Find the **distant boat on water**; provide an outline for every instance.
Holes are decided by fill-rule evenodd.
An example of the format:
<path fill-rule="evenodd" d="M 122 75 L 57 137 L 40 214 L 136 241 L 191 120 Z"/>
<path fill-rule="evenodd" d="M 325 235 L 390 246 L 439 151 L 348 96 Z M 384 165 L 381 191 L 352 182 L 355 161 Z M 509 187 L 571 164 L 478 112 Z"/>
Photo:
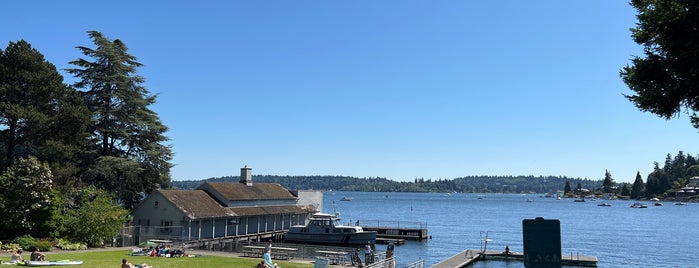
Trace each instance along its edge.
<path fill-rule="evenodd" d="M 634 203 L 629 207 L 634 208 L 647 208 L 647 205 L 641 203 L 635 202 L 637 203 Z"/>
<path fill-rule="evenodd" d="M 604 202 L 606 203 L 601 203 L 596 206 L 605 206 L 606 207 L 611 206 L 611 204 Z"/>
<path fill-rule="evenodd" d="M 343 201 L 351 201 L 354 199 L 351 197 L 344 197 L 340 200 Z"/>

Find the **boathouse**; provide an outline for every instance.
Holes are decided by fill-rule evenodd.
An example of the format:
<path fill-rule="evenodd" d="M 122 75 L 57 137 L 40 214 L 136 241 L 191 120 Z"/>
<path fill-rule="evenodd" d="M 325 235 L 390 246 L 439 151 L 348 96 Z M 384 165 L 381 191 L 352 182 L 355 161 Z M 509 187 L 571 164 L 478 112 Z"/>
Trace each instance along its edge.
<path fill-rule="evenodd" d="M 181 242 L 211 240 L 228 238 L 235 239 L 259 239 L 279 235 L 293 225 L 306 223 L 309 217 L 323 208 L 316 206 L 322 202 L 322 193 L 298 191 L 292 192 L 276 183 L 253 183 L 251 168 L 246 166 L 241 169 L 240 183 L 214 182 L 206 182 L 194 190 L 174 190 L 158 189 L 143 200 L 132 212 L 133 224 L 139 229 L 135 234 L 135 243 L 151 239 L 164 239 Z"/>

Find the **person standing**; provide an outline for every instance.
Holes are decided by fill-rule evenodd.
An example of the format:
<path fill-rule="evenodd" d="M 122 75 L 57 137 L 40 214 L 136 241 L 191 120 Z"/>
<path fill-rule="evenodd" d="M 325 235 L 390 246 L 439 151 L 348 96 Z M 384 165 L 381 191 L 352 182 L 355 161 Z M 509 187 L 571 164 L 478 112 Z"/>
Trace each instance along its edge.
<path fill-rule="evenodd" d="M 365 247 L 365 263 L 368 264 L 372 263 L 371 256 L 372 252 L 371 243 L 369 240 Z"/>
<path fill-rule="evenodd" d="M 268 267 L 273 267 L 273 264 L 271 259 L 271 255 L 272 241 L 270 240 L 268 244 L 265 247 L 265 252 L 263 256 L 265 262 Z"/>

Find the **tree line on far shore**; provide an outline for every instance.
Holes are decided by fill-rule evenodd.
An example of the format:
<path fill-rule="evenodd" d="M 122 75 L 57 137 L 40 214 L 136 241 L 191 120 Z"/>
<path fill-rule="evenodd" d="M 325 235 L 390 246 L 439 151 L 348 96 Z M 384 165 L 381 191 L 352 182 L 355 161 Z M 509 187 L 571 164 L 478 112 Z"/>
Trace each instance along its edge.
<path fill-rule="evenodd" d="M 602 182 L 593 180 L 551 176 L 469 176 L 449 180 L 445 179 L 431 179 L 417 178 L 412 181 L 395 181 L 378 177 L 363 178 L 344 176 L 289 176 L 267 175 L 253 175 L 253 183 L 277 183 L 291 190 L 326 190 L 372 192 L 457 192 L 480 193 L 554 193 L 558 190 L 562 191 L 566 181 L 570 181 L 584 185 L 591 188 L 596 189 L 602 187 Z M 225 176 L 203 180 L 173 181 L 171 186 L 181 189 L 194 189 L 206 181 L 217 182 L 239 182 L 239 176 Z"/>
<path fill-rule="evenodd" d="M 574 195 L 579 194 L 581 189 L 589 190 L 589 194 L 613 193 L 618 196 L 639 199 L 656 197 L 661 198 L 672 198 L 677 190 L 685 186 L 690 178 L 699 175 L 699 157 L 692 156 L 680 151 L 674 158 L 668 153 L 662 168 L 658 162 L 654 162 L 654 170 L 648 176 L 645 183 L 639 171 L 633 183 L 616 183 L 610 171 L 605 171 L 604 180 L 595 180 L 579 178 L 571 178 L 563 176 L 470 176 L 451 179 L 431 179 L 417 178 L 412 181 L 395 181 L 378 177 L 361 178 L 346 176 L 324 176 L 318 175 L 308 176 L 253 175 L 253 181 L 257 183 L 277 183 L 291 190 L 326 190 L 372 192 L 450 192 L 483 193 L 549 193 L 554 194 L 560 191 L 567 195 Z M 239 182 L 239 176 L 226 176 L 200 180 L 172 181 L 172 187 L 180 189 L 194 189 L 206 182 Z"/>

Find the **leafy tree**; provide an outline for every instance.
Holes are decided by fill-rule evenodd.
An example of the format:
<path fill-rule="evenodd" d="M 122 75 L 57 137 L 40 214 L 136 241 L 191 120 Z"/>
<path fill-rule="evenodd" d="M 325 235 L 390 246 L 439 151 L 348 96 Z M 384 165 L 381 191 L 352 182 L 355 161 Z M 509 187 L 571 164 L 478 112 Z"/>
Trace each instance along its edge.
<path fill-rule="evenodd" d="M 81 199 L 83 204 L 79 208 L 74 210 L 70 210 L 66 218 L 67 231 L 69 235 L 73 240 L 86 242 L 91 246 L 96 246 L 105 241 L 110 240 L 127 221 L 128 211 L 121 208 L 119 204 L 113 201 L 114 199 L 103 190 L 99 190 L 93 187 L 87 187 L 81 191 L 81 195 L 79 199 Z"/>
<path fill-rule="evenodd" d="M 148 108 L 156 102 L 156 96 L 150 94 L 142 84 L 145 78 L 137 75 L 137 68 L 141 66 L 136 57 L 129 54 L 126 45 L 118 39 L 111 41 L 98 31 L 89 31 L 88 34 L 96 45 L 95 49 L 81 46 L 77 47 L 84 55 L 93 59 L 93 61 L 81 58 L 69 63 L 78 66 L 67 71 L 80 79 L 74 86 L 85 89 L 84 96 L 85 101 L 92 114 L 93 124 L 88 128 L 92 135 L 95 168 L 89 170 L 86 182 L 100 186 L 107 190 L 116 192 L 118 197 L 126 208 L 131 208 L 140 201 L 142 193 L 151 193 L 159 184 L 167 187 L 170 183 L 170 173 L 172 154 L 170 146 L 162 144 L 169 140 L 164 134 L 167 130 L 156 113 Z M 119 164 L 114 169 L 108 168 L 111 163 Z"/>
<path fill-rule="evenodd" d="M 572 192 L 571 186 L 570 185 L 570 181 L 566 181 L 564 189 L 564 194 L 567 194 Z"/>
<path fill-rule="evenodd" d="M 637 174 L 631 190 L 630 197 L 633 199 L 637 199 L 641 197 L 642 197 L 643 192 L 644 188 L 644 184 L 639 171 Z"/>
<path fill-rule="evenodd" d="M 27 158 L 19 158 L 0 178 L 0 188 L 2 199 L 3 217 L 0 217 L 0 221 L 3 223 L 0 228 L 5 228 L 1 233 L 10 234 L 29 234 L 35 236 L 47 236 L 54 230 L 45 230 L 41 228 L 44 222 L 52 218 L 52 213 L 56 212 L 51 208 L 53 197 L 56 193 L 52 191 L 52 177 L 51 172 L 47 164 L 39 162 L 35 157 L 29 157 Z"/>
<path fill-rule="evenodd" d="M 644 57 L 633 57 L 631 64 L 621 69 L 621 76 L 624 81 L 635 94 L 626 96 L 639 110 L 653 113 L 665 119 L 669 119 L 678 114 L 684 109 L 689 115 L 694 128 L 699 128 L 699 117 L 696 113 L 699 108 L 699 77 L 699 23 L 699 5 L 696 0 L 632 0 L 630 4 L 637 9 L 637 27 L 631 29 L 633 40 L 644 47 Z"/>
<path fill-rule="evenodd" d="M 603 182 L 603 188 L 605 193 L 613 193 L 614 191 L 614 181 L 611 174 L 608 170 L 605 170 L 605 178 Z"/>

